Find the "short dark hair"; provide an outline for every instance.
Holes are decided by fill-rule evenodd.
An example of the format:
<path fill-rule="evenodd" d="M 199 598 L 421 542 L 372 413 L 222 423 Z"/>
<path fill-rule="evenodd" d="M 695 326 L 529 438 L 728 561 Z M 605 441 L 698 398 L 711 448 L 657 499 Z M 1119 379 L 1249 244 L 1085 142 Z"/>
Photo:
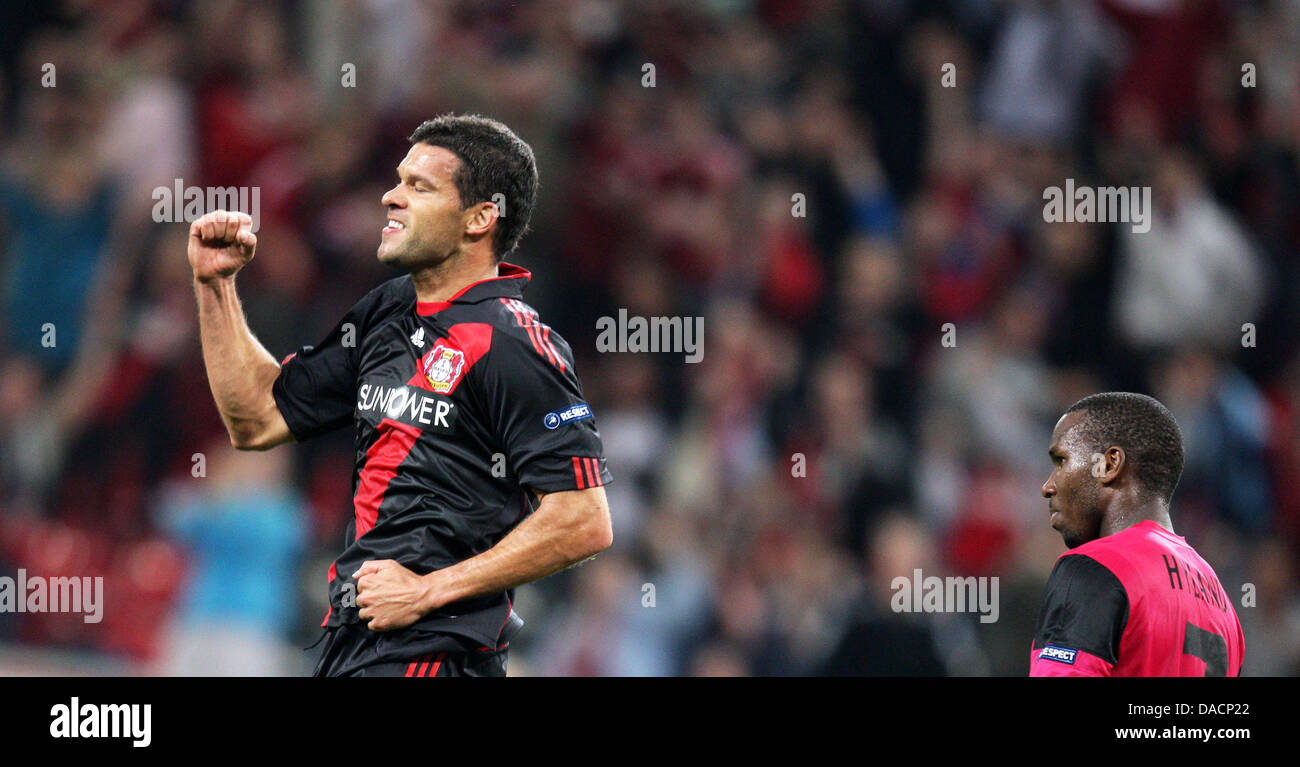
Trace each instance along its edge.
<path fill-rule="evenodd" d="M 1084 414 L 1075 428 L 1079 438 L 1095 452 L 1103 452 L 1112 445 L 1123 449 L 1143 490 L 1169 502 L 1180 479 L 1185 459 L 1181 430 L 1171 412 L 1159 401 L 1147 395 L 1127 392 L 1104 392 L 1085 397 L 1070 407 L 1065 413 L 1080 412 Z"/>
<path fill-rule="evenodd" d="M 501 122 L 478 115 L 444 114 L 421 124 L 409 137 L 412 144 L 423 143 L 448 149 L 460 159 L 460 166 L 453 179 L 461 199 L 462 209 L 483 202 L 494 201 L 494 195 L 502 195 L 503 209 L 493 234 L 493 250 L 498 262 L 512 251 L 527 230 L 539 183 L 534 154 L 531 147 Z"/>

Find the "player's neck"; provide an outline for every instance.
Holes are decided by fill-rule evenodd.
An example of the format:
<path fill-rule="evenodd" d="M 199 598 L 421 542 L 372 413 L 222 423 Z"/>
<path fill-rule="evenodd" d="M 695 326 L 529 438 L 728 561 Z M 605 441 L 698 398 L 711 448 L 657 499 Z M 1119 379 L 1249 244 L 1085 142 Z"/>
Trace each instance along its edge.
<path fill-rule="evenodd" d="M 413 271 L 411 275 L 419 302 L 445 302 L 469 285 L 482 280 L 498 276 L 497 264 L 490 256 L 486 258 L 463 252 L 454 255 L 436 265 Z"/>
<path fill-rule="evenodd" d="M 1100 536 L 1106 536 L 1114 534 L 1146 521 L 1153 521 L 1170 532 L 1174 532 L 1167 505 L 1158 499 L 1149 501 L 1121 504 L 1114 506 L 1101 522 Z"/>

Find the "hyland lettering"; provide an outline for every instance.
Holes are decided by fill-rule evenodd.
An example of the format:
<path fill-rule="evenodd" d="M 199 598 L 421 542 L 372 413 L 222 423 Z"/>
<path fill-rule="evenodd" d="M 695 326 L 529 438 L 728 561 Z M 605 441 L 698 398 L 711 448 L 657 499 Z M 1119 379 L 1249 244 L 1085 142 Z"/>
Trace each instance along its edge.
<path fill-rule="evenodd" d="M 1171 589 L 1188 591 L 1195 598 L 1212 605 L 1222 612 L 1227 612 L 1229 600 L 1222 586 L 1213 578 L 1207 578 L 1177 557 L 1162 554 Z"/>

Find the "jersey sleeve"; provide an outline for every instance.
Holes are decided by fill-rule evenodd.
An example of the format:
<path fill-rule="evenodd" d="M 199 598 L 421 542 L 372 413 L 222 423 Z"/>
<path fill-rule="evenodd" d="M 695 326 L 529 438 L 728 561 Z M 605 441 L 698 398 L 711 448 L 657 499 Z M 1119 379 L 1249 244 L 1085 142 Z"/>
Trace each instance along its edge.
<path fill-rule="evenodd" d="M 350 423 L 355 407 L 360 343 L 372 321 L 383 292 L 382 286 L 370 292 L 348 311 L 319 344 L 304 346 L 284 359 L 272 391 L 278 408 L 294 438 L 301 442 L 343 427 Z"/>
<path fill-rule="evenodd" d="M 1120 643 L 1129 615 L 1128 596 L 1119 579 L 1106 567 L 1086 555 L 1074 554 L 1059 558 L 1049 579 L 1033 642 L 1030 661 L 1030 676 L 1109 676 L 1118 659 Z"/>
<path fill-rule="evenodd" d="M 602 443 L 592 410 L 584 400 L 569 346 L 559 335 L 549 330 L 545 339 L 536 344 L 509 332 L 498 332 L 485 361 L 485 407 L 489 408 L 494 440 L 503 449 L 509 469 L 521 485 L 543 492 L 578 490 L 609 484 L 613 478 L 605 462 Z"/>

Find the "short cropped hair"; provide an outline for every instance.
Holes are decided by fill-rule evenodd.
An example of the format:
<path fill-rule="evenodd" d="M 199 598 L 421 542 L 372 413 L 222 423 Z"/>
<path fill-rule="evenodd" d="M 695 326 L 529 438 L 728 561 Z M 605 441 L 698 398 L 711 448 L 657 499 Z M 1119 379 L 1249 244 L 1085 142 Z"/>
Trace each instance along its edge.
<path fill-rule="evenodd" d="M 1155 496 L 1169 502 L 1177 486 L 1184 466 L 1185 456 L 1181 431 L 1171 412 L 1159 401 L 1149 396 L 1126 392 L 1105 392 L 1084 397 L 1069 408 L 1066 413 L 1082 412 L 1083 416 L 1074 429 L 1080 440 L 1094 452 L 1103 452 L 1113 445 L 1122 448 L 1138 482 L 1148 497 Z"/>
<path fill-rule="evenodd" d="M 412 144 L 421 143 L 444 148 L 459 157 L 460 165 L 453 179 L 461 200 L 462 209 L 483 202 L 500 202 L 501 213 L 493 234 L 493 252 L 498 262 L 513 251 L 527 230 L 539 183 L 534 154 L 531 147 L 501 122 L 483 116 L 444 114 L 421 124 L 409 137 Z"/>

